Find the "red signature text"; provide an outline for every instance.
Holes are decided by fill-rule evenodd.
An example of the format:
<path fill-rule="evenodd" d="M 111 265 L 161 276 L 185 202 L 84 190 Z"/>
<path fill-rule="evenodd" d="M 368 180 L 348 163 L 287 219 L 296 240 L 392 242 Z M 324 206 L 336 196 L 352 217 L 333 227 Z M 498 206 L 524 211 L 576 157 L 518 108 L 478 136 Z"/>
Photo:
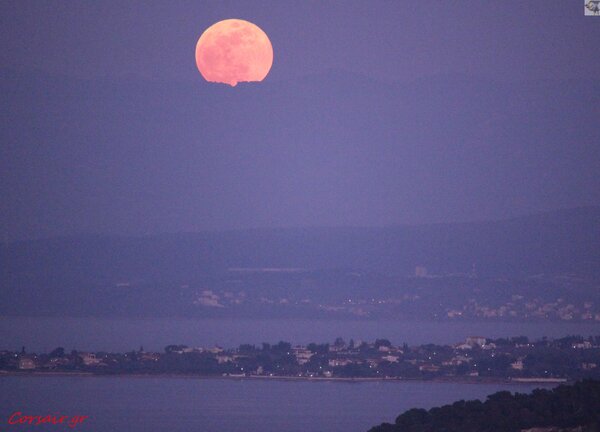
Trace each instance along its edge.
<path fill-rule="evenodd" d="M 37 415 L 24 415 L 21 411 L 16 411 L 9 417 L 8 422 L 11 425 L 15 425 L 26 424 L 31 425 L 54 424 L 62 424 L 67 425 L 71 428 L 75 427 L 79 424 L 81 424 L 90 417 L 77 415 L 73 416 L 61 415 L 47 415 L 43 416 Z"/>

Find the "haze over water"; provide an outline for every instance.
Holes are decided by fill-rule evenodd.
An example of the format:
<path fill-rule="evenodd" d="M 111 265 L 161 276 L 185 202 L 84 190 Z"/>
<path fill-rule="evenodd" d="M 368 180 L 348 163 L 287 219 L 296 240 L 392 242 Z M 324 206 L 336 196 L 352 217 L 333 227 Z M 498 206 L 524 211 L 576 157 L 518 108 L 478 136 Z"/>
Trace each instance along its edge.
<path fill-rule="evenodd" d="M 183 344 L 208 347 L 216 344 L 226 348 L 234 348 L 246 343 L 259 345 L 263 342 L 274 343 L 281 340 L 297 344 L 333 342 L 336 337 L 340 336 L 347 340 L 373 341 L 378 338 L 386 338 L 396 345 L 406 343 L 413 345 L 432 343 L 441 344 L 453 344 L 464 340 L 467 336 L 478 335 L 490 338 L 525 336 L 530 338 L 561 337 L 574 334 L 587 335 L 600 335 L 600 323 L 580 323 L 540 322 L 520 323 L 498 322 L 465 322 L 453 323 L 390 321 L 281 320 L 273 319 L 165 319 L 79 318 L 51 318 L 1 317 L 0 322 L 0 349 L 16 349 L 26 345 L 28 351 L 48 352 L 59 346 L 69 349 L 122 352 L 137 349 L 142 345 L 147 351 L 162 351 L 168 344 Z"/>

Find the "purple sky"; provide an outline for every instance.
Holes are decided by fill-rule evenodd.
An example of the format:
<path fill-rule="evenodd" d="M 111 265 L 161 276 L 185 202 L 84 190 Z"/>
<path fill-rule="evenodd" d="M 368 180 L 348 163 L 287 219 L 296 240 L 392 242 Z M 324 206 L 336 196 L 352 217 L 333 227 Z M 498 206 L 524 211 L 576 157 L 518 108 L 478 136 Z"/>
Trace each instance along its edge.
<path fill-rule="evenodd" d="M 91 232 L 146 233 L 279 226 L 384 225 L 498 218 L 555 208 L 600 204 L 600 131 L 600 57 L 596 51 L 600 33 L 600 18 L 584 17 L 581 2 L 465 1 L 362 2 L 206 1 L 168 2 L 79 1 L 75 2 L 5 1 L 0 4 L 0 88 L 3 92 L 0 134 L 3 231 L 9 239 Z M 274 50 L 274 66 L 264 83 L 231 88 L 206 84 L 196 69 L 193 53 L 198 36 L 212 23 L 227 18 L 242 18 L 258 24 L 270 37 Z"/>
<path fill-rule="evenodd" d="M 438 74 L 459 73 L 503 80 L 591 78 L 600 75 L 600 63 L 594 53 L 600 30 L 597 20 L 583 17 L 583 5 L 558 0 L 533 3 L 518 1 L 485 2 L 479 1 L 346 2 L 300 1 L 182 1 L 164 2 L 80 1 L 19 1 L 2 1 L 1 9 L 2 65 L 20 70 L 40 69 L 45 71 L 82 77 L 132 77 L 194 81 L 198 79 L 193 56 L 196 40 L 205 28 L 217 21 L 228 18 L 242 18 L 258 24 L 270 37 L 275 48 L 276 60 L 269 79 L 282 80 L 321 72 L 331 68 L 342 69 L 387 81 L 410 80 Z"/>

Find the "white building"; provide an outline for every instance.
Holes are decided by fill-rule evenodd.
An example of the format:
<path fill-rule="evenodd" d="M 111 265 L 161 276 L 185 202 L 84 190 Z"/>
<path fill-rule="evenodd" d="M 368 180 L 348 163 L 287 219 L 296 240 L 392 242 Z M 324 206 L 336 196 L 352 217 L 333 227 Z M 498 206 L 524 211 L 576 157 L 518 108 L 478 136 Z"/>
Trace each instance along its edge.
<path fill-rule="evenodd" d="M 233 357 L 232 356 L 219 354 L 219 355 L 216 356 L 216 358 L 218 362 L 218 364 L 222 364 L 233 361 Z"/>
<path fill-rule="evenodd" d="M 298 364 L 302 365 L 308 363 L 314 354 L 313 352 L 301 346 L 297 346 L 292 349 L 294 356 L 295 356 L 298 363 Z"/>
<path fill-rule="evenodd" d="M 477 336 L 470 336 L 466 338 L 466 344 L 470 345 L 471 347 L 478 346 L 484 346 L 486 343 L 486 339 L 485 337 Z"/>
<path fill-rule="evenodd" d="M 332 359 L 328 361 L 328 365 L 331 367 L 344 366 L 352 363 L 352 361 L 347 359 Z"/>
<path fill-rule="evenodd" d="M 18 365 L 19 369 L 24 370 L 28 370 L 35 369 L 36 367 L 34 360 L 28 357 L 21 357 L 19 360 Z"/>
<path fill-rule="evenodd" d="M 85 366 L 93 366 L 97 365 L 101 363 L 101 359 L 98 359 L 94 353 L 79 353 L 79 356 L 82 360 Z"/>

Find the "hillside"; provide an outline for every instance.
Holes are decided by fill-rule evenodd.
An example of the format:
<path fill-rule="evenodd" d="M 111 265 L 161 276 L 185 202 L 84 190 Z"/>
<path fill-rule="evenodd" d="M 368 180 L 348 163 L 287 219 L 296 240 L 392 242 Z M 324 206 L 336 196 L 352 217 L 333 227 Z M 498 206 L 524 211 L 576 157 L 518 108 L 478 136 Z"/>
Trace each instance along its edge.
<path fill-rule="evenodd" d="M 289 310 L 290 303 L 301 305 L 335 305 L 348 299 L 393 298 L 414 299 L 413 309 L 437 314 L 459 306 L 470 296 L 493 304 L 510 301 L 512 294 L 549 301 L 562 298 L 583 304 L 596 299 L 600 257 L 600 208 L 582 208 L 540 214 L 494 222 L 408 226 L 384 228 L 331 228 L 275 229 L 177 234 L 142 237 L 88 236 L 13 242 L 4 246 L 0 255 L 1 265 L 0 313 L 15 314 L 20 310 L 31 310 L 31 300 L 36 299 L 33 313 L 53 314 L 63 310 L 64 302 L 69 302 L 71 312 L 76 314 L 197 315 L 221 313 L 255 313 L 255 309 L 241 310 L 253 300 L 266 315 L 307 314 L 306 310 Z M 416 266 L 426 266 L 427 278 L 413 278 Z M 385 313 L 394 314 L 406 309 L 406 302 Z M 440 310 L 431 309 L 433 302 L 445 308 Z M 224 299 L 234 307 L 235 312 L 223 304 Z"/>
<path fill-rule="evenodd" d="M 600 381 L 579 381 L 571 386 L 562 385 L 552 390 L 537 389 L 531 394 L 512 394 L 506 391 L 490 395 L 485 402 L 460 400 L 451 405 L 433 408 L 428 411 L 421 409 L 412 409 L 400 415 L 393 424 L 385 424 L 372 428 L 369 432 L 517 432 L 525 431 L 538 432 L 596 432 L 600 426 Z"/>

